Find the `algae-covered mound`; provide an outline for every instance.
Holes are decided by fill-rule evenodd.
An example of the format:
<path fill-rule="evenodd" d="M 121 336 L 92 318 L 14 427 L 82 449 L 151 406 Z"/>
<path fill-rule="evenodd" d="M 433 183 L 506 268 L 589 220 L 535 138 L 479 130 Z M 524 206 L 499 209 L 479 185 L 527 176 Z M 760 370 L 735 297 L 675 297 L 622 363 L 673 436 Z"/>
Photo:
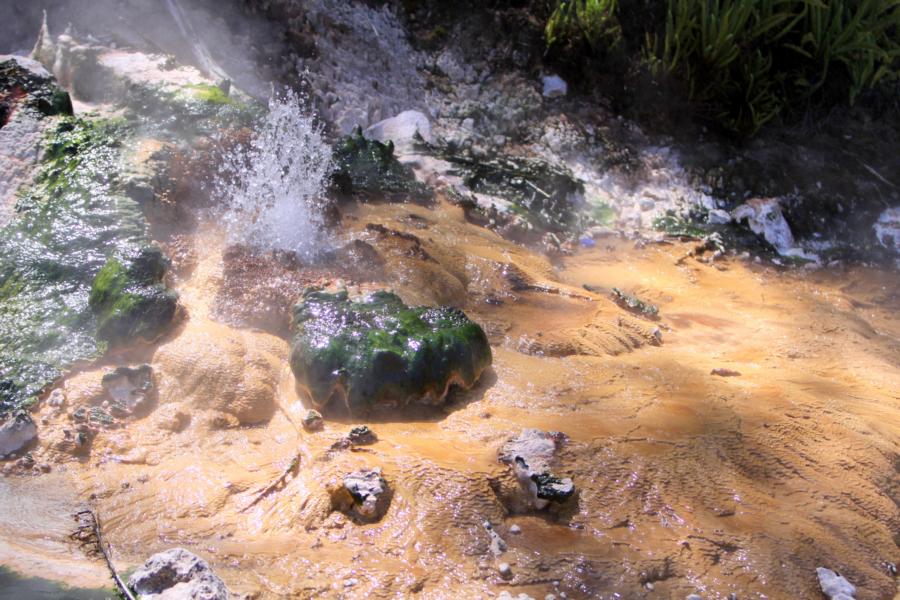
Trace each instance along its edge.
<path fill-rule="evenodd" d="M 160 252 L 150 246 L 146 222 L 138 204 L 120 190 L 123 142 L 130 134 L 128 122 L 68 117 L 48 117 L 54 120 L 43 139 L 43 157 L 32 183 L 19 190 L 15 216 L 0 232 L 0 414 L 29 402 L 43 387 L 76 361 L 95 358 L 111 343 L 129 342 L 134 337 L 148 339 L 158 335 L 174 314 L 175 296 L 161 284 L 167 262 Z"/>
<path fill-rule="evenodd" d="M 409 167 L 400 163 L 394 155 L 394 147 L 392 141 L 387 144 L 364 138 L 361 128 L 357 127 L 353 133 L 342 140 L 334 151 L 335 170 L 332 175 L 332 180 L 338 191 L 344 194 L 360 194 L 391 197 L 401 197 L 417 201 L 429 201 L 433 196 L 432 190 L 415 179 L 415 175 Z"/>
<path fill-rule="evenodd" d="M 305 292 L 302 301 L 294 308 L 294 337 L 292 342 L 291 365 L 299 384 L 305 387 L 316 406 L 323 408 L 338 396 L 351 413 L 364 412 L 376 405 L 401 406 L 413 402 L 436 404 L 444 399 L 450 385 L 472 387 L 492 359 L 490 346 L 482 329 L 461 311 L 453 308 L 407 307 L 398 296 L 387 292 L 377 292 L 358 302 L 351 301 L 346 292 L 333 294 L 313 289 Z"/>

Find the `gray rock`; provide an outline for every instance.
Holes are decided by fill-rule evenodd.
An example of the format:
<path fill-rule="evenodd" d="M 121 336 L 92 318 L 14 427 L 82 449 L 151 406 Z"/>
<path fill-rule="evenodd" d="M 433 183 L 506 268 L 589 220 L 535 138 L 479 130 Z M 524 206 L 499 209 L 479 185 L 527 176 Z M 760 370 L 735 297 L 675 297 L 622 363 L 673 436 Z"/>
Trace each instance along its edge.
<path fill-rule="evenodd" d="M 567 95 L 567 84 L 563 79 L 556 75 L 551 75 L 542 77 L 542 95 L 547 98 L 561 97 Z"/>
<path fill-rule="evenodd" d="M 316 431 L 321 430 L 324 426 L 323 416 L 317 410 L 310 409 L 303 418 L 301 422 L 303 427 L 308 431 Z"/>
<path fill-rule="evenodd" d="M 428 117 L 423 112 L 412 110 L 407 110 L 393 117 L 378 122 L 365 129 L 364 136 L 368 139 L 374 139 L 383 143 L 393 141 L 396 151 L 401 154 L 410 153 L 414 150 L 413 145 L 414 137 L 417 132 L 426 142 L 432 142 L 431 127 Z"/>
<path fill-rule="evenodd" d="M 18 411 L 7 420 L 0 428 L 0 455 L 6 455 L 17 451 L 24 447 L 36 437 L 37 432 L 37 428 L 29 414 L 23 411 Z"/>
<path fill-rule="evenodd" d="M 137 367 L 118 367 L 113 372 L 103 375 L 101 384 L 111 401 L 111 409 L 123 415 L 130 415 L 145 409 L 152 400 L 152 395 L 155 390 L 153 380 L 153 374 L 152 367 L 146 363 Z"/>
<path fill-rule="evenodd" d="M 831 600 L 853 600 L 857 589 L 845 578 L 834 571 L 819 566 L 816 571 L 822 592 Z"/>
<path fill-rule="evenodd" d="M 563 502 L 573 495 L 575 490 L 572 480 L 568 478 L 558 478 L 551 473 L 550 468 L 558 446 L 565 438 L 564 434 L 556 432 L 549 433 L 534 429 L 525 429 L 519 435 L 508 442 L 500 449 L 499 456 L 501 462 L 510 465 L 522 489 L 535 509 L 543 509 L 552 501 Z"/>
<path fill-rule="evenodd" d="M 732 219 L 731 215 L 727 211 L 720 209 L 713 209 L 708 212 L 707 220 L 711 224 L 725 224 L 729 223 Z"/>
<path fill-rule="evenodd" d="M 484 522 L 484 527 L 490 537 L 490 550 L 495 556 L 499 556 L 506 551 L 508 547 L 505 541 L 494 529 L 492 525 L 488 522 Z"/>
<path fill-rule="evenodd" d="M 150 557 L 145 564 L 136 570 L 129 579 L 128 584 L 143 600 L 228 600 L 229 594 L 224 582 L 214 573 L 206 562 L 194 554 L 182 548 L 173 548 Z"/>
<path fill-rule="evenodd" d="M 895 206 L 884 210 L 879 216 L 873 227 L 879 243 L 896 254 L 900 255 L 900 207 Z"/>
<path fill-rule="evenodd" d="M 365 469 L 351 473 L 345 476 L 343 481 L 344 487 L 353 499 L 352 512 L 363 520 L 372 521 L 380 519 L 386 511 L 390 501 L 387 484 L 382 476 L 380 467 L 373 469 Z"/>
<path fill-rule="evenodd" d="M 504 579 L 508 579 L 512 577 L 512 572 L 511 568 L 509 564 L 504 562 L 499 564 L 498 568 L 498 572 Z"/>

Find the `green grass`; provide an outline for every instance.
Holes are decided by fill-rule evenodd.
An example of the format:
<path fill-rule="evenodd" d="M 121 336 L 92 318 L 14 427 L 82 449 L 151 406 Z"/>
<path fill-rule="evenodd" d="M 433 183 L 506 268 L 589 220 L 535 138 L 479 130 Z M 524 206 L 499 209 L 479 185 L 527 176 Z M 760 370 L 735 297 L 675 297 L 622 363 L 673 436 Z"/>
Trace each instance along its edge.
<path fill-rule="evenodd" d="M 730 131 L 743 135 L 752 135 L 778 115 L 789 111 L 800 112 L 810 104 L 853 104 L 862 94 L 884 82 L 900 79 L 900 0 L 666 0 L 665 23 L 647 24 L 644 43 L 646 63 L 652 73 L 676 80 L 702 113 Z M 586 39 L 593 48 L 597 43 L 618 44 L 617 4 L 615 0 L 558 1 L 546 27 L 547 47 Z"/>

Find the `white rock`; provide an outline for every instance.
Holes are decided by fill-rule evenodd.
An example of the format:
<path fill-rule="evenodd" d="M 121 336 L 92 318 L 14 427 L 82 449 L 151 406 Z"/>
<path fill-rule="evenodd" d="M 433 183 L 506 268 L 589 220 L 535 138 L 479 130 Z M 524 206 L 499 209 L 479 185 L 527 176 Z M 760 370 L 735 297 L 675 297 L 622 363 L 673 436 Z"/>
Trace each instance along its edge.
<path fill-rule="evenodd" d="M 822 592 L 831 600 L 853 600 L 856 590 L 855 586 L 842 576 L 835 572 L 827 568 L 819 567 L 816 570 Z"/>
<path fill-rule="evenodd" d="M 395 116 L 378 122 L 367 128 L 364 132 L 365 137 L 385 143 L 389 140 L 393 142 L 398 153 L 408 153 L 413 152 L 413 138 L 417 132 L 427 142 L 432 142 L 431 127 L 428 117 L 424 113 L 414 110 L 406 110 Z"/>
<path fill-rule="evenodd" d="M 0 455 L 10 454 L 17 451 L 25 446 L 35 438 L 37 433 L 37 428 L 30 416 L 24 412 L 19 412 L 8 419 L 0 428 Z"/>
<path fill-rule="evenodd" d="M 511 534 L 520 534 L 522 530 L 520 526 L 516 524 L 515 524 L 511 526 L 509 530 Z"/>
<path fill-rule="evenodd" d="M 708 212 L 707 220 L 711 224 L 725 224 L 729 223 L 732 219 L 731 215 L 727 211 L 720 209 L 713 209 Z"/>
<path fill-rule="evenodd" d="M 498 567 L 498 571 L 501 576 L 506 579 L 510 578 L 512 576 L 512 572 L 511 568 L 509 564 L 504 562 L 505 563 L 501 563 Z"/>
<path fill-rule="evenodd" d="M 194 554 L 182 548 L 174 548 L 154 555 L 129 577 L 128 585 L 144 600 L 228 600 L 228 592 L 223 581 L 214 573 L 206 562 Z"/>
<path fill-rule="evenodd" d="M 542 77 L 542 82 L 543 86 L 542 95 L 547 98 L 561 97 L 567 95 L 567 83 L 560 77 L 556 75 L 550 75 Z"/>
<path fill-rule="evenodd" d="M 877 238 L 880 243 L 887 248 L 892 250 L 900 255 L 900 207 L 892 207 L 883 211 L 873 226 Z"/>
<path fill-rule="evenodd" d="M 790 254 L 795 248 L 795 242 L 789 226 L 782 213 L 778 198 L 758 198 L 750 200 L 736 208 L 732 213 L 733 220 L 740 221 L 746 219 L 751 230 L 758 235 L 760 235 L 768 242 L 781 254 Z"/>

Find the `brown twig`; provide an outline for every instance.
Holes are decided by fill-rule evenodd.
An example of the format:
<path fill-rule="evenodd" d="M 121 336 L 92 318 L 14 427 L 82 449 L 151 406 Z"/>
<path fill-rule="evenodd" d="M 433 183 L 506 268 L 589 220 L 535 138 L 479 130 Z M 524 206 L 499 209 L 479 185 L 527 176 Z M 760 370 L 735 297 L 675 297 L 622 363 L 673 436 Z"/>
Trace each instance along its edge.
<path fill-rule="evenodd" d="M 251 502 L 238 512 L 245 512 L 254 506 L 265 497 L 277 489 L 284 483 L 288 476 L 295 472 L 299 467 L 301 455 L 299 453 L 292 458 L 290 463 L 281 474 L 260 492 L 257 495 Z"/>
<path fill-rule="evenodd" d="M 111 555 L 111 548 L 109 544 L 104 544 L 102 536 L 100 520 L 97 514 L 91 507 L 75 514 L 76 517 L 86 517 L 90 519 L 88 525 L 93 533 L 94 539 L 85 538 L 79 531 L 71 536 L 84 544 L 88 544 L 103 557 L 109 571 L 116 586 L 122 595 L 128 600 L 136 600 L 136 598 L 118 574 L 112 562 Z"/>

